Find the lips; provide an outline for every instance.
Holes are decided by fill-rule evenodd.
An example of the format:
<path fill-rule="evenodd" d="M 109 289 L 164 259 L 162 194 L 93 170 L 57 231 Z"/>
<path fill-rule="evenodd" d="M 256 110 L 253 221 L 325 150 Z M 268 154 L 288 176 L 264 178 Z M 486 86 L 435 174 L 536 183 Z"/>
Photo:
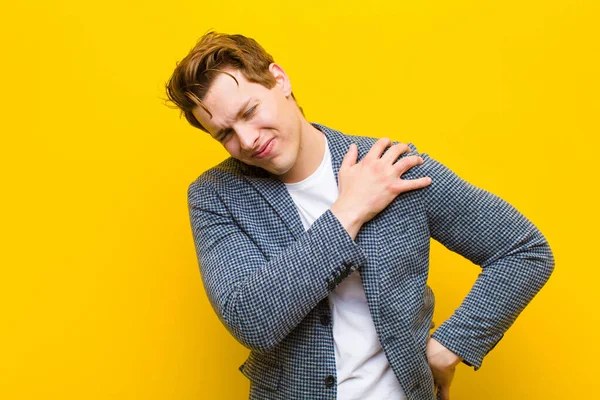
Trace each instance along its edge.
<path fill-rule="evenodd" d="M 266 155 L 267 154 L 262 154 L 269 146 L 273 140 L 272 138 L 271 140 L 267 141 L 260 149 L 251 156 L 256 157 L 258 157 L 259 158 Z"/>

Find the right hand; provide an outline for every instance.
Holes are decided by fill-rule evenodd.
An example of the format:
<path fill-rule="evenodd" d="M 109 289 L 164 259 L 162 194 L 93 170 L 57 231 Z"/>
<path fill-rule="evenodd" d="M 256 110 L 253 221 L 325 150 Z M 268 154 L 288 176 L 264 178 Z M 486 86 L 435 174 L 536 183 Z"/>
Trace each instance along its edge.
<path fill-rule="evenodd" d="M 423 159 L 417 155 L 404 157 L 396 161 L 400 155 L 410 150 L 407 144 L 400 143 L 391 146 L 386 153 L 382 156 L 385 149 L 391 145 L 390 138 L 380 138 L 372 147 L 362 160 L 357 164 L 358 151 L 355 143 L 351 145 L 343 160 L 338 175 L 338 198 L 332 207 L 332 212 L 341 219 L 352 220 L 352 224 L 359 227 L 371 219 L 386 207 L 401 193 L 428 186 L 431 182 L 429 176 L 413 180 L 404 180 L 399 177 L 412 167 L 424 163 Z"/>

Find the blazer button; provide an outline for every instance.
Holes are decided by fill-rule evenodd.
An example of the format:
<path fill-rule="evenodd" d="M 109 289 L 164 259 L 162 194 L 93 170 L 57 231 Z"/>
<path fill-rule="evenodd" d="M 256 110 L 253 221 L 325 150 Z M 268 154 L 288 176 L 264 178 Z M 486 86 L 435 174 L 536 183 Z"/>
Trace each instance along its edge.
<path fill-rule="evenodd" d="M 329 315 L 325 314 L 322 314 L 320 317 L 320 323 L 325 326 L 329 324 L 330 323 L 330 319 Z"/>
<path fill-rule="evenodd" d="M 335 379 L 333 375 L 328 375 L 325 379 L 324 381 L 326 386 L 329 387 L 333 386 L 335 382 Z"/>

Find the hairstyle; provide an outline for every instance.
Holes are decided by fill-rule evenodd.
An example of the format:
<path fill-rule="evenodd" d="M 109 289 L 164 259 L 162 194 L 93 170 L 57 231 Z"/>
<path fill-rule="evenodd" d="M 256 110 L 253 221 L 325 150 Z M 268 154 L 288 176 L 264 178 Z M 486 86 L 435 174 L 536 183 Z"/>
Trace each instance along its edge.
<path fill-rule="evenodd" d="M 219 73 L 224 73 L 232 77 L 239 86 L 239 83 L 235 77 L 222 69 L 232 68 L 240 71 L 249 82 L 258 83 L 269 89 L 276 85 L 276 80 L 269 70 L 270 64 L 274 62 L 273 57 L 266 52 L 264 48 L 253 39 L 239 34 L 230 35 L 211 31 L 202 36 L 184 59 L 176 63 L 176 67 L 166 86 L 167 100 L 175 104 L 175 108 L 179 108 L 189 123 L 193 126 L 205 132 L 209 132 L 193 115 L 192 110 L 198 106 L 202 107 L 208 114 L 212 116 L 202 101 L 214 80 Z M 296 100 L 292 91 L 292 99 Z M 303 109 L 299 108 L 304 116 Z"/>

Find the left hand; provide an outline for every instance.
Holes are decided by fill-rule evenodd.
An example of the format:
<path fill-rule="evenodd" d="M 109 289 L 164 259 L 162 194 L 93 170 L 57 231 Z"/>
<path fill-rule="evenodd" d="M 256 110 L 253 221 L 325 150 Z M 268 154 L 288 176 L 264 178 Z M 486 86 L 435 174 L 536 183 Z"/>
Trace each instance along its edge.
<path fill-rule="evenodd" d="M 456 365 L 462 361 L 462 358 L 445 347 L 435 339 L 429 338 L 426 348 L 426 352 L 429 363 L 431 369 L 438 394 L 438 399 L 443 400 L 449 400 L 450 385 L 454 376 Z"/>

